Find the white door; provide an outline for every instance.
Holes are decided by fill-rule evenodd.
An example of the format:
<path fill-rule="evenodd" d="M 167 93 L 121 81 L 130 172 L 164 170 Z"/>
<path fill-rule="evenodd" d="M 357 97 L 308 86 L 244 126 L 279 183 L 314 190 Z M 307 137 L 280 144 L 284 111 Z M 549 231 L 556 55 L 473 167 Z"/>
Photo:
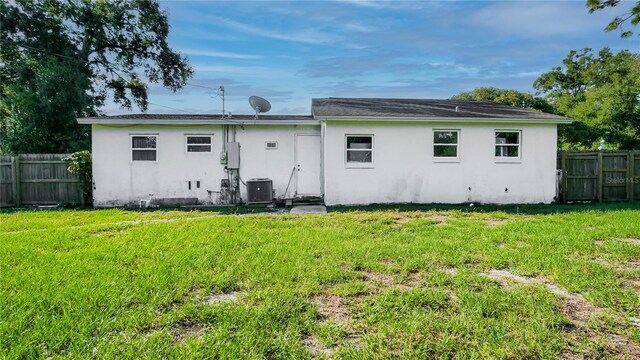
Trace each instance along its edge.
<path fill-rule="evenodd" d="M 297 134 L 295 139 L 296 193 L 297 196 L 321 196 L 321 191 L 320 140 L 320 134 Z"/>

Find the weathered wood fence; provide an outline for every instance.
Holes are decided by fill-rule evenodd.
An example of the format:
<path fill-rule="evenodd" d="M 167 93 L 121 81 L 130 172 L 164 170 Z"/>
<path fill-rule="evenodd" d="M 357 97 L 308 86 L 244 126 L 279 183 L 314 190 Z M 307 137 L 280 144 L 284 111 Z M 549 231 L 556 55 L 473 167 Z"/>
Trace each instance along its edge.
<path fill-rule="evenodd" d="M 69 155 L 63 154 L 25 154 L 16 156 L 0 156 L 0 207 L 6 207 L 30 205 L 77 204 L 84 205 L 81 182 L 77 176 L 68 172 L 66 162 L 61 160 Z"/>
<path fill-rule="evenodd" d="M 562 172 L 561 198 L 563 202 L 582 201 L 635 201 L 640 200 L 640 151 L 632 150 L 630 151 L 567 151 L 559 152 L 559 168 Z"/>

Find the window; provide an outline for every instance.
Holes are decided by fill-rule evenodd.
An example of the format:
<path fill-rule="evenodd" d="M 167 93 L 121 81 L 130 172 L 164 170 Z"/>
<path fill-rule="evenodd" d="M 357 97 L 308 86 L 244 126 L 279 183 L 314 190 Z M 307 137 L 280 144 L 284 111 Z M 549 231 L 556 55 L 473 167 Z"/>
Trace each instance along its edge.
<path fill-rule="evenodd" d="M 150 161 L 154 162 L 157 161 L 157 135 L 132 135 L 131 137 L 132 161 Z"/>
<path fill-rule="evenodd" d="M 276 150 L 278 147 L 278 142 L 276 141 L 266 141 L 265 144 L 265 148 L 268 150 Z"/>
<path fill-rule="evenodd" d="M 495 156 L 501 158 L 520 158 L 520 131 L 495 131 Z"/>
<path fill-rule="evenodd" d="M 459 130 L 434 130 L 434 139 L 433 137 L 434 144 L 433 155 L 434 157 L 453 158 L 458 158 L 458 146 Z"/>
<path fill-rule="evenodd" d="M 357 165 L 362 164 L 373 164 L 373 135 L 346 135 L 346 160 L 347 164 Z"/>
<path fill-rule="evenodd" d="M 186 135 L 186 149 L 187 153 L 212 153 L 212 135 Z"/>

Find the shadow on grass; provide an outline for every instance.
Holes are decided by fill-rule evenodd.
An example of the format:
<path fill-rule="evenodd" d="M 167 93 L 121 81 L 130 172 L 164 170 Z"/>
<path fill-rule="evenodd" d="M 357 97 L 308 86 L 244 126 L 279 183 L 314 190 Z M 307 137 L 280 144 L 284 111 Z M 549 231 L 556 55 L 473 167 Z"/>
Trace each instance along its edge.
<path fill-rule="evenodd" d="M 617 202 L 613 203 L 586 203 L 564 204 L 532 204 L 488 205 L 452 204 L 375 204 L 364 206 L 335 206 L 327 208 L 328 212 L 376 211 L 394 210 L 399 211 L 449 211 L 453 210 L 465 212 L 474 212 L 478 213 L 493 212 L 499 211 L 512 214 L 550 214 L 576 212 L 605 211 L 636 210 L 640 210 L 640 202 Z"/>
<path fill-rule="evenodd" d="M 613 202 L 609 203 L 585 203 L 563 204 L 511 204 L 507 205 L 477 204 L 473 206 L 466 204 L 376 204 L 357 206 L 335 206 L 327 207 L 327 212 L 341 213 L 359 211 L 431 211 L 457 211 L 475 213 L 502 212 L 512 214 L 549 214 L 579 212 L 589 212 L 594 211 L 599 212 L 629 210 L 640 210 L 640 202 Z M 236 215 L 273 213 L 282 212 L 283 207 L 248 206 L 244 205 L 235 207 L 173 208 L 149 208 L 145 209 L 125 208 L 120 209 L 135 212 L 147 212 L 178 211 L 187 212 L 196 211 L 216 213 L 223 215 Z M 25 208 L 0 208 L 0 213 L 7 213 L 31 211 L 35 212 L 42 211 L 52 212 L 59 211 L 96 211 L 101 210 L 88 207 L 66 207 L 48 208 L 29 207 Z"/>
<path fill-rule="evenodd" d="M 142 209 L 134 208 L 126 208 L 118 207 L 109 209 L 118 209 L 127 211 L 144 213 L 149 212 L 165 212 L 169 211 L 192 212 L 205 212 L 218 213 L 222 215 L 238 215 L 251 214 L 274 213 L 283 209 L 281 208 L 274 208 L 262 206 L 244 206 L 230 207 L 226 206 L 222 207 L 213 207 L 193 208 L 184 208 L 180 207 L 174 208 L 169 207 L 159 208 L 146 208 Z M 9 208 L 0 208 L 0 214 L 6 213 L 23 212 L 40 212 L 44 211 L 48 212 L 65 211 L 84 211 L 89 212 L 93 211 L 108 210 L 108 209 L 95 209 L 91 207 L 64 206 L 56 207 L 43 207 L 31 206 L 33 207 Z"/>

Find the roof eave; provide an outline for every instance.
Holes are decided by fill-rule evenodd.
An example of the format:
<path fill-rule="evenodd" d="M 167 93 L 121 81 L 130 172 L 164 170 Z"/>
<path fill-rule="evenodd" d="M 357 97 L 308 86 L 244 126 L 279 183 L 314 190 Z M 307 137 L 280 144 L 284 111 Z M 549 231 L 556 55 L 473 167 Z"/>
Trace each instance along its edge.
<path fill-rule="evenodd" d="M 160 119 L 111 119 L 107 117 L 90 117 L 77 119 L 78 124 L 116 125 L 199 125 L 315 125 L 319 124 L 319 120 L 314 119 L 304 120 L 271 120 L 265 119 L 249 120 L 231 119 L 227 118 L 223 119 L 168 119 L 164 118 Z"/>
<path fill-rule="evenodd" d="M 571 124 L 574 119 L 566 118 L 485 118 L 463 117 L 389 117 L 367 116 L 316 116 L 317 119 L 328 121 L 362 121 L 381 122 L 385 121 L 400 122 L 428 122 L 483 123 L 520 123 L 543 124 Z"/>

